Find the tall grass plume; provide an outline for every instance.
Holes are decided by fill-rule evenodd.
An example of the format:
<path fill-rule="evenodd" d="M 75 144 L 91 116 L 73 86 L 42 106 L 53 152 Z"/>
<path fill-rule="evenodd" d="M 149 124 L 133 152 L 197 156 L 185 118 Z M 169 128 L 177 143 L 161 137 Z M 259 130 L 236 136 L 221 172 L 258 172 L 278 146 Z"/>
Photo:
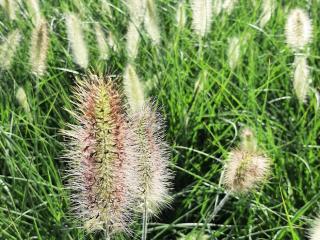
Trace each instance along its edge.
<path fill-rule="evenodd" d="M 0 59 L 1 63 L 0 65 L 0 69 L 6 70 L 10 69 L 13 59 L 19 46 L 19 45 L 21 38 L 21 34 L 19 30 L 14 30 L 13 32 L 9 33 L 7 37 L 4 41 L 0 46 Z"/>
<path fill-rule="evenodd" d="M 128 56 L 130 60 L 131 60 L 135 59 L 138 53 L 139 44 L 140 40 L 140 34 L 138 30 L 136 25 L 132 22 L 130 22 L 128 28 L 126 36 L 126 47 Z"/>
<path fill-rule="evenodd" d="M 156 45 L 160 43 L 161 39 L 160 29 L 158 17 L 157 13 L 156 4 L 154 0 L 146 0 L 146 11 L 144 19 L 144 26 L 146 30 L 152 41 L 152 43 Z"/>
<path fill-rule="evenodd" d="M 191 2 L 192 14 L 192 27 L 195 32 L 200 36 L 202 37 L 209 32 L 210 28 L 211 28 L 212 16 L 212 8 L 213 10 L 212 4 L 212 0 L 194 0 Z"/>
<path fill-rule="evenodd" d="M 297 55 L 295 56 L 294 65 L 294 73 L 293 84 L 295 92 L 297 97 L 301 102 L 305 102 L 308 93 L 310 89 L 309 84 L 310 86 L 311 80 L 309 68 L 306 57 L 301 55 Z"/>
<path fill-rule="evenodd" d="M 99 53 L 100 59 L 104 60 L 108 59 L 109 55 L 109 48 L 108 43 L 102 28 L 100 24 L 97 22 L 95 22 L 94 27 L 95 29 L 96 39 L 98 46 Z"/>

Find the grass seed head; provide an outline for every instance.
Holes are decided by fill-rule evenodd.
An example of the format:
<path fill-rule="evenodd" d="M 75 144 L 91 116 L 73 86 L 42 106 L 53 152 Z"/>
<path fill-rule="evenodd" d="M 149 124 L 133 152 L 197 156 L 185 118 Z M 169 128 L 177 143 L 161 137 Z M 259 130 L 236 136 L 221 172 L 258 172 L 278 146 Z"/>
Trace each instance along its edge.
<path fill-rule="evenodd" d="M 131 129 L 133 129 L 135 135 L 134 138 L 136 142 L 137 156 L 137 168 L 140 194 L 139 195 L 141 204 L 139 206 L 138 211 L 143 212 L 145 207 L 149 215 L 156 215 L 165 206 L 171 201 L 171 197 L 169 195 L 169 191 L 171 184 L 172 174 L 168 167 L 169 163 L 169 154 L 168 147 L 164 139 L 164 128 L 161 116 L 153 110 L 153 105 L 145 105 L 145 106 L 131 115 Z"/>
<path fill-rule="evenodd" d="M 320 218 L 318 218 L 314 220 L 312 228 L 309 231 L 309 239 L 312 240 L 319 240 L 320 234 Z"/>
<path fill-rule="evenodd" d="M 97 22 L 96 21 L 94 25 L 95 29 L 96 39 L 98 46 L 100 59 L 104 60 L 108 59 L 109 53 L 109 48 L 108 43 L 102 28 L 100 24 Z"/>
<path fill-rule="evenodd" d="M 312 36 L 312 24 L 310 19 L 308 15 L 303 9 L 297 8 L 292 10 L 291 10 L 287 19 L 285 30 L 286 39 L 287 43 L 294 51 L 298 51 L 298 50 L 303 48 L 309 43 L 310 43 Z"/>
<path fill-rule="evenodd" d="M 13 30 L 15 31 L 11 32 L 0 46 L 0 61 L 1 63 L 0 68 L 4 70 L 6 70 L 10 69 L 12 62 L 12 61 L 17 50 L 18 49 L 21 38 L 21 34 L 19 30 Z"/>
<path fill-rule="evenodd" d="M 0 4 L 4 9 L 6 13 L 10 20 L 15 20 L 16 18 L 16 8 L 17 8 L 15 0 L 2 0 L 1 2 L 0 0 Z"/>
<path fill-rule="evenodd" d="M 134 67 L 130 64 L 128 64 L 125 70 L 124 75 L 124 88 L 125 94 L 128 100 L 128 101 L 131 111 L 139 111 L 143 107 L 145 103 L 144 88 L 142 84 L 139 79 Z"/>
<path fill-rule="evenodd" d="M 17 90 L 16 94 L 16 98 L 19 104 L 24 110 L 27 114 L 30 114 L 30 107 L 29 105 L 27 96 L 24 89 L 21 87 L 20 86 Z"/>
<path fill-rule="evenodd" d="M 225 10 L 228 16 L 229 15 L 233 12 L 233 11 L 238 1 L 239 0 L 225 0 L 222 7 L 224 11 Z"/>
<path fill-rule="evenodd" d="M 72 192 L 72 199 L 74 206 L 74 211 L 77 217 L 82 220 L 85 228 L 90 231 L 106 229 L 110 234 L 128 230 L 127 226 L 130 221 L 131 213 L 135 199 L 135 192 L 137 188 L 137 180 L 134 171 L 134 154 L 131 150 L 131 144 L 128 140 L 129 130 L 125 116 L 120 94 L 113 85 L 110 78 L 102 79 L 95 75 L 90 75 L 86 81 L 80 82 L 75 91 L 76 101 L 75 105 L 77 109 L 74 113 L 77 123 L 76 125 L 71 125 L 71 130 L 63 131 L 69 141 L 68 146 L 68 152 L 65 157 L 69 159 L 70 174 L 69 185 Z"/>
<path fill-rule="evenodd" d="M 309 91 L 309 86 L 311 81 L 309 68 L 308 66 L 306 57 L 302 55 L 297 55 L 295 56 L 294 67 L 295 67 L 294 74 L 293 84 L 296 95 L 300 102 L 305 102 L 307 95 Z"/>
<path fill-rule="evenodd" d="M 126 46 L 128 57 L 130 60 L 134 60 L 136 57 L 138 53 L 139 44 L 140 40 L 140 34 L 136 26 L 133 22 L 130 22 L 128 28 L 126 38 Z"/>
<path fill-rule="evenodd" d="M 38 0 L 27 0 L 27 2 L 29 10 L 29 14 L 31 15 L 32 21 L 35 26 L 38 25 L 41 19 L 41 14 L 39 2 Z"/>
<path fill-rule="evenodd" d="M 186 5 L 184 1 L 180 1 L 177 6 L 177 10 L 176 17 L 177 26 L 181 29 L 183 29 L 185 27 L 186 21 L 186 8 L 185 4 Z"/>
<path fill-rule="evenodd" d="M 195 32 L 201 37 L 202 37 L 210 31 L 212 19 L 212 8 L 213 10 L 212 4 L 212 0 L 192 0 L 191 4 L 192 12 L 192 27 Z"/>
<path fill-rule="evenodd" d="M 126 0 L 127 5 L 129 13 L 130 18 L 132 22 L 133 22 L 135 26 L 140 27 L 141 23 L 143 22 L 146 10 L 146 1 L 148 0 Z"/>
<path fill-rule="evenodd" d="M 213 12 L 215 15 L 219 15 L 221 13 L 223 6 L 223 1 L 221 0 L 215 0 L 213 3 Z"/>
<path fill-rule="evenodd" d="M 156 5 L 154 0 L 146 0 L 146 11 L 144 19 L 144 24 L 146 31 L 150 37 L 152 41 L 152 43 L 156 45 L 160 44 L 161 38 L 160 30 L 157 13 L 156 9 Z"/>
<path fill-rule="evenodd" d="M 30 56 L 30 63 L 32 67 L 32 72 L 37 76 L 41 76 L 45 73 L 46 67 L 47 56 L 49 44 L 49 39 L 48 28 L 46 20 L 42 18 L 39 23 L 33 30 L 31 39 Z"/>
<path fill-rule="evenodd" d="M 231 69 L 232 70 L 233 70 L 239 65 L 241 54 L 241 42 L 239 38 L 237 37 L 231 37 L 229 40 L 228 53 L 227 51 L 228 57 L 228 62 Z"/>
<path fill-rule="evenodd" d="M 264 0 L 262 4 L 262 13 L 259 22 L 259 26 L 262 28 L 268 23 L 271 18 L 272 15 L 275 10 L 276 5 L 276 1 L 274 0 Z"/>
<path fill-rule="evenodd" d="M 74 60 L 79 66 L 83 68 L 87 68 L 89 62 L 88 57 L 88 52 L 83 33 L 81 26 L 81 21 L 80 23 L 79 18 L 76 14 L 72 13 L 70 13 L 66 15 L 66 27 L 67 29 L 68 39 L 70 43 L 73 54 Z"/>

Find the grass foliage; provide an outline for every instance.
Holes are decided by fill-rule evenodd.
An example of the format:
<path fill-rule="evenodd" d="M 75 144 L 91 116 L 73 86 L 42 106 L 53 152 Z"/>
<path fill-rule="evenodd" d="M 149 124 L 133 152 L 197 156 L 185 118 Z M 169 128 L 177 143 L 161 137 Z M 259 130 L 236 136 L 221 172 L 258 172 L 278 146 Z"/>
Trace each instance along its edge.
<path fill-rule="evenodd" d="M 223 13 L 214 17 L 210 31 L 201 41 L 191 29 L 191 8 L 187 7 L 187 23 L 185 29 L 178 29 L 176 22 L 177 1 L 169 0 L 156 1 L 161 33 L 161 45 L 153 46 L 147 34 L 142 30 L 138 56 L 134 64 L 149 96 L 154 96 L 157 102 L 162 105 L 167 125 L 167 139 L 170 143 L 172 152 L 172 168 L 176 173 L 172 193 L 175 199 L 171 207 L 149 222 L 149 239 L 174 239 L 186 236 L 192 231 L 205 232 L 212 239 L 306 239 L 308 226 L 319 210 L 319 181 L 319 132 L 320 124 L 317 97 L 312 91 L 306 104 L 300 104 L 293 90 L 292 75 L 293 53 L 285 43 L 284 28 L 288 10 L 298 6 L 307 9 L 307 0 L 283 1 L 277 4 L 274 14 L 263 30 L 256 24 L 262 12 L 258 1 L 239 1 L 231 15 Z M 19 29 L 23 34 L 10 71 L 0 71 L 0 239 L 95 239 L 99 234 L 88 235 L 68 217 L 69 213 L 68 193 L 64 188 L 64 171 L 66 166 L 60 158 L 64 152 L 63 140 L 59 132 L 71 118 L 66 109 L 71 109 L 70 95 L 76 76 L 86 73 L 74 64 L 68 43 L 64 17 L 67 12 L 76 12 L 80 16 L 89 50 L 90 64 L 89 70 L 102 74 L 122 75 L 127 63 L 125 35 L 129 20 L 124 1 L 112 1 L 112 15 L 107 14 L 99 1 L 69 0 L 41 1 L 41 11 L 49 23 L 50 41 L 47 72 L 43 77 L 37 78 L 32 74 L 29 59 L 30 37 L 34 26 L 24 3 L 20 6 L 16 21 L 10 21 L 5 12 L 0 8 L 0 39 L 4 40 L 11 31 Z M 255 193 L 242 196 L 232 196 L 214 220 L 208 224 L 207 217 L 212 211 L 216 201 L 224 196 L 226 190 L 219 184 L 224 161 L 229 151 L 238 145 L 240 128 L 247 125 L 256 131 L 258 142 L 273 161 L 271 180 Z M 313 20 L 314 32 L 308 60 L 315 90 L 319 85 L 319 16 L 320 6 L 318 1 L 308 1 L 312 3 L 309 13 Z M 100 60 L 94 29 L 94 21 L 99 22 L 106 33 L 112 32 L 119 50 L 110 52 L 109 60 Z M 228 39 L 235 36 L 242 39 L 241 60 L 237 68 L 231 71 L 228 62 Z M 16 100 L 15 94 L 19 86 L 24 87 L 32 114 L 26 113 Z M 207 72 L 201 80 L 202 87 L 195 91 L 195 84 L 203 70 Z M 141 225 L 138 221 L 133 227 L 138 238 L 141 231 Z M 121 76 L 117 81 L 122 84 Z"/>

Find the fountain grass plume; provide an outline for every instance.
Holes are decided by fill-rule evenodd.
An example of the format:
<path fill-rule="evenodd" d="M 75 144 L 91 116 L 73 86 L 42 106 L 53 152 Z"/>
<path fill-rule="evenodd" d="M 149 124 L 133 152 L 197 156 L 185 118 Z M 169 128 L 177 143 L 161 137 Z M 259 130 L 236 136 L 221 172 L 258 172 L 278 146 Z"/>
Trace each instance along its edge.
<path fill-rule="evenodd" d="M 30 56 L 30 63 L 32 67 L 32 71 L 35 75 L 39 77 L 43 75 L 45 73 L 46 67 L 47 56 L 49 44 L 49 37 L 48 28 L 46 20 L 43 17 L 39 22 L 39 23 L 33 30 L 31 39 Z"/>
<path fill-rule="evenodd" d="M 294 70 L 293 85 L 296 95 L 300 102 L 305 102 L 306 100 L 307 95 L 310 89 L 309 85 L 310 87 L 311 80 L 309 67 L 307 63 L 307 59 L 306 56 L 302 55 L 296 55 L 295 57 L 294 64 L 293 64 L 295 69 Z"/>
<path fill-rule="evenodd" d="M 140 26 L 144 19 L 145 14 L 146 10 L 146 1 L 148 0 L 126 0 L 126 2 L 128 9 L 129 15 L 132 22 L 138 27 Z"/>
<path fill-rule="evenodd" d="M 19 46 L 19 44 L 21 40 L 21 34 L 19 30 L 15 30 L 10 33 L 9 33 L 7 37 L 4 41 L 0 46 L 0 60 L 1 62 L 0 69 L 6 70 L 10 69 L 12 62 L 13 59 Z"/>
<path fill-rule="evenodd" d="M 262 13 L 259 22 L 259 26 L 262 28 L 268 23 L 271 18 L 273 13 L 274 13 L 276 5 L 276 1 L 274 0 L 264 0 L 262 4 Z"/>
<path fill-rule="evenodd" d="M 16 18 L 16 8 L 17 8 L 15 0 L 2 0 L 1 2 L 0 0 L 0 4 L 4 9 L 7 15 L 10 20 L 15 20 Z"/>
<path fill-rule="evenodd" d="M 140 34 L 136 25 L 132 22 L 130 22 L 128 28 L 126 36 L 126 46 L 128 57 L 130 60 L 134 60 L 136 57 L 138 53 L 139 44 L 140 40 Z"/>
<path fill-rule="evenodd" d="M 286 42 L 294 51 L 298 51 L 305 47 L 311 41 L 312 37 L 312 24 L 310 19 L 308 15 L 303 9 L 297 8 L 290 11 L 285 27 Z"/>
<path fill-rule="evenodd" d="M 180 1 L 177 6 L 176 14 L 176 18 L 177 26 L 181 29 L 183 29 L 185 27 L 186 21 L 186 5 L 184 1 Z"/>
<path fill-rule="evenodd" d="M 237 67 L 240 61 L 241 55 L 241 42 L 240 38 L 236 37 L 233 37 L 229 38 L 229 43 L 227 55 L 228 55 L 228 59 L 229 67 L 233 70 Z"/>
<path fill-rule="evenodd" d="M 31 15 L 32 21 L 35 26 L 40 22 L 41 18 L 41 14 L 39 2 L 38 0 L 27 0 L 28 10 L 29 8 L 29 14 Z"/>
<path fill-rule="evenodd" d="M 126 67 L 124 74 L 124 91 L 128 101 L 130 108 L 132 112 L 138 111 L 144 106 L 145 102 L 144 89 L 142 84 L 140 81 L 135 69 L 133 65 L 129 64 Z"/>
<path fill-rule="evenodd" d="M 110 77 L 103 78 L 90 74 L 87 79 L 79 81 L 74 91 L 76 110 L 72 113 L 77 123 L 74 125 L 69 125 L 70 130 L 64 130 L 63 132 L 68 141 L 68 151 L 65 155 L 65 158 L 69 159 L 69 178 L 68 185 L 71 191 L 73 206 L 73 211 L 76 217 L 81 220 L 86 230 L 91 231 L 105 230 L 107 236 L 123 231 L 129 233 L 128 224 L 131 220 L 131 215 L 136 196 L 137 183 L 136 175 L 134 171 L 135 155 L 132 151 L 134 144 L 130 143 L 130 130 L 127 123 L 124 112 L 121 95 L 114 86 Z"/>
<path fill-rule="evenodd" d="M 160 28 L 158 20 L 158 17 L 156 9 L 156 4 L 154 0 L 146 0 L 146 12 L 144 16 L 144 26 L 147 32 L 151 39 L 153 44 L 156 45 L 160 44 L 161 39 Z"/>
<path fill-rule="evenodd" d="M 320 234 L 320 217 L 319 217 L 315 219 L 312 225 L 312 227 L 309 231 L 309 239 L 312 240 L 319 240 Z"/>
<path fill-rule="evenodd" d="M 237 4 L 238 0 L 225 0 L 222 6 L 222 9 L 226 11 L 227 15 L 230 15 L 234 9 L 236 4 Z"/>
<path fill-rule="evenodd" d="M 108 43 L 102 28 L 100 24 L 97 22 L 95 22 L 94 26 L 95 30 L 97 45 L 98 43 L 99 55 L 100 59 L 104 60 L 108 59 L 109 55 L 109 48 Z"/>
<path fill-rule="evenodd" d="M 253 190 L 266 180 L 269 174 L 270 170 L 271 161 L 262 151 L 258 149 L 257 141 L 251 129 L 247 128 L 242 132 L 241 136 L 242 140 L 239 149 L 233 149 L 229 154 L 225 167 L 224 177 L 223 182 L 227 189 L 233 193 L 237 194 L 241 194 L 246 193 Z"/>
<path fill-rule="evenodd" d="M 141 200 L 140 211 L 143 213 L 145 206 L 149 215 L 157 215 L 162 208 L 168 204 L 171 200 L 169 193 L 169 190 L 171 186 L 172 173 L 169 169 L 169 158 L 170 156 L 168 147 L 164 137 L 164 129 L 165 129 L 162 117 L 155 109 L 154 105 L 150 103 L 146 103 L 139 111 L 134 112 L 131 116 L 131 129 L 134 130 L 137 148 L 137 170 L 139 178 L 140 200 Z"/>
<path fill-rule="evenodd" d="M 66 24 L 68 39 L 70 43 L 74 59 L 74 60 L 79 66 L 83 68 L 87 68 L 89 62 L 88 57 L 88 52 L 83 33 L 81 25 L 79 18 L 76 14 L 72 13 L 68 13 L 66 16 Z"/>
<path fill-rule="evenodd" d="M 209 31 L 211 27 L 212 17 L 212 8 L 213 10 L 212 4 L 212 0 L 193 0 L 191 4 L 192 12 L 192 27 L 195 32 L 201 37 L 205 36 Z"/>

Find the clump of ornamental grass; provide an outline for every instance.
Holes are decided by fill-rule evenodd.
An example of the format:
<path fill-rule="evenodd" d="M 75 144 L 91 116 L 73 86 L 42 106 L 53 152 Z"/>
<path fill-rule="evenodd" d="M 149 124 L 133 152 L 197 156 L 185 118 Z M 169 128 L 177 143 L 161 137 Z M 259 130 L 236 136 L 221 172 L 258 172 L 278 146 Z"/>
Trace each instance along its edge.
<path fill-rule="evenodd" d="M 237 67 L 240 61 L 241 53 L 240 46 L 241 48 L 241 43 L 240 38 L 236 37 L 233 37 L 229 38 L 229 43 L 227 55 L 228 55 L 228 61 L 229 67 L 233 70 Z"/>
<path fill-rule="evenodd" d="M 259 26 L 262 28 L 268 23 L 271 18 L 273 13 L 274 13 L 276 5 L 276 1 L 274 0 L 264 0 L 262 4 L 262 13 L 259 22 Z"/>
<path fill-rule="evenodd" d="M 15 20 L 16 18 L 16 4 L 15 0 L 2 0 L 1 2 L 0 0 L 0 4 L 4 9 L 7 15 L 10 20 Z"/>
<path fill-rule="evenodd" d="M 133 65 L 129 64 L 126 67 L 124 74 L 123 80 L 124 84 L 124 91 L 128 101 L 131 111 L 135 112 L 136 111 L 140 111 L 140 109 L 144 106 L 145 102 L 145 98 L 144 93 L 143 86 Z"/>
<path fill-rule="evenodd" d="M 314 220 L 312 227 L 309 231 L 309 239 L 312 240 L 318 240 L 320 236 L 320 218 L 318 218 Z"/>
<path fill-rule="evenodd" d="M 128 28 L 126 36 L 126 46 L 128 57 L 130 60 L 134 60 L 136 57 L 138 53 L 139 44 L 140 40 L 140 34 L 136 25 L 132 22 L 130 22 Z"/>
<path fill-rule="evenodd" d="M 297 55 L 295 56 L 294 65 L 294 71 L 293 84 L 296 95 L 300 102 L 305 102 L 308 93 L 310 89 L 309 84 L 310 86 L 311 80 L 310 73 L 308 63 L 307 65 L 307 60 L 306 56 L 302 55 Z"/>
<path fill-rule="evenodd" d="M 69 13 L 65 16 L 66 20 L 66 24 L 68 39 L 71 46 L 72 51 L 74 59 L 74 60 L 79 66 L 83 68 L 87 68 L 89 62 L 88 57 L 88 52 L 83 33 L 81 25 L 79 18 L 76 14 L 72 13 Z"/>
<path fill-rule="evenodd" d="M 12 62 L 12 61 L 19 46 L 19 45 L 21 38 L 21 34 L 19 30 L 14 30 L 13 32 L 9 33 L 7 37 L 4 41 L 0 46 L 0 60 L 1 64 L 0 65 L 0 69 L 6 70 L 10 69 Z"/>
<path fill-rule="evenodd" d="M 45 73 L 46 67 L 47 55 L 49 44 L 49 39 L 48 28 L 46 20 L 43 17 L 39 22 L 37 26 L 33 29 L 31 40 L 30 55 L 30 63 L 32 67 L 32 71 L 35 75 L 40 77 L 41 76 Z"/>
<path fill-rule="evenodd" d="M 196 34 L 197 34 L 201 37 L 205 36 L 209 31 L 211 27 L 212 17 L 212 0 L 193 0 L 191 4 L 192 12 L 192 27 Z"/>
<path fill-rule="evenodd" d="M 161 39 L 160 30 L 158 19 L 157 11 L 156 9 L 156 5 L 154 0 L 146 0 L 146 11 L 144 17 L 144 26 L 146 31 L 150 37 L 152 41 L 153 44 L 156 45 L 160 44 Z"/>
<path fill-rule="evenodd" d="M 36 25 L 40 22 L 41 18 L 41 14 L 39 2 L 38 0 L 27 0 L 28 10 L 29 8 L 29 13 L 32 19 L 33 24 Z"/>
<path fill-rule="evenodd" d="M 104 60 L 108 59 L 109 55 L 109 48 L 108 43 L 102 28 L 100 24 L 97 22 L 96 21 L 94 25 L 95 31 L 96 39 L 98 46 L 100 59 Z"/>
<path fill-rule="evenodd" d="M 253 190 L 266 180 L 268 175 L 269 175 L 271 162 L 269 158 L 258 148 L 257 141 L 253 133 L 250 129 L 244 129 L 241 136 L 242 138 L 241 143 L 239 148 L 235 149 L 230 152 L 225 166 L 224 173 L 224 177 L 223 182 L 226 188 L 231 192 L 235 194 L 241 194 L 249 192 Z"/>
<path fill-rule="evenodd" d="M 69 180 L 68 184 L 72 194 L 73 209 L 76 217 L 83 223 L 84 228 L 90 231 L 95 231 L 104 230 L 107 237 L 123 231 L 129 232 L 128 228 L 131 218 L 133 206 L 136 198 L 137 184 L 135 169 L 135 153 L 132 149 L 134 144 L 130 142 L 130 130 L 126 119 L 121 96 L 109 77 L 103 78 L 90 74 L 87 79 L 78 82 L 74 92 L 76 110 L 72 113 L 77 123 L 74 125 L 69 125 L 70 129 L 63 131 L 68 140 L 68 151 L 65 156 L 69 161 Z"/>
<path fill-rule="evenodd" d="M 294 51 L 298 51 L 302 49 L 309 43 L 310 43 L 312 36 L 312 26 L 311 21 L 308 15 L 303 9 L 297 8 L 292 10 L 291 10 L 287 19 L 285 30 L 286 39 L 287 43 Z"/>
<path fill-rule="evenodd" d="M 142 239 L 147 239 L 147 225 L 148 219 L 152 216 L 157 216 L 161 209 L 169 204 L 171 200 L 169 193 L 169 191 L 171 184 L 172 174 L 169 168 L 169 150 L 164 138 L 164 127 L 161 115 L 156 111 L 154 105 L 146 103 L 143 107 L 131 114 L 130 128 L 133 129 L 137 152 L 137 171 L 139 186 L 139 193 L 138 194 L 140 202 L 137 210 L 143 214 L 143 220 Z"/>
<path fill-rule="evenodd" d="M 176 14 L 176 18 L 177 26 L 181 29 L 183 29 L 185 27 L 186 21 L 186 8 L 185 3 L 184 1 L 180 1 L 177 6 Z"/>

